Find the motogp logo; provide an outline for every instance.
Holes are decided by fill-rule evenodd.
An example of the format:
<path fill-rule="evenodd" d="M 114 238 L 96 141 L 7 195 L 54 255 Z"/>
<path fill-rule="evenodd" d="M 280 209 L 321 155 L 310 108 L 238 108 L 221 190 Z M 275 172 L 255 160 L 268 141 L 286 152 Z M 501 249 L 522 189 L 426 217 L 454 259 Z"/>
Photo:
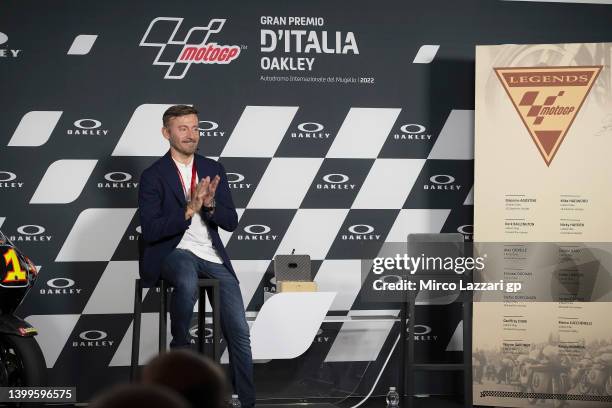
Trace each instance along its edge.
<path fill-rule="evenodd" d="M 192 64 L 228 64 L 239 57 L 240 47 L 236 45 L 220 45 L 214 42 L 209 42 L 209 36 L 220 32 L 227 19 L 211 19 L 206 27 L 192 27 L 183 39 L 177 39 L 176 35 L 184 18 L 170 17 L 156 17 L 149 25 L 139 45 L 150 47 L 158 47 L 159 51 L 152 65 L 166 65 L 168 69 L 164 77 L 166 79 L 180 79 L 184 78 Z M 153 38 L 158 39 L 152 32 L 168 29 L 168 24 L 173 31 L 169 38 L 163 42 L 154 42 Z M 173 58 L 169 58 L 164 53 L 169 45 L 183 46 L 178 55 Z M 174 73 L 176 64 L 180 67 Z"/>

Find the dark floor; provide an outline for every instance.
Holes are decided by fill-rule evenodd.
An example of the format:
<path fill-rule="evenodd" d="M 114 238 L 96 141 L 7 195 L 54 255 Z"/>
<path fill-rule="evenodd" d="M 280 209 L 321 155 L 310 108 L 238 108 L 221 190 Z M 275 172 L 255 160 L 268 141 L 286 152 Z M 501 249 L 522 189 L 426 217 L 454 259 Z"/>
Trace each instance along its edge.
<path fill-rule="evenodd" d="M 295 404 L 284 403 L 286 404 L 258 404 L 256 408 L 350 408 L 362 401 L 361 398 L 353 398 L 340 402 L 323 403 L 301 404 L 299 403 Z M 463 406 L 462 401 L 453 401 L 452 399 L 439 397 L 430 397 L 426 398 L 415 398 L 413 408 L 462 408 Z M 382 408 L 386 407 L 386 402 L 384 397 L 371 397 L 358 408 Z"/>
<path fill-rule="evenodd" d="M 257 404 L 257 408 L 350 408 L 361 402 L 362 398 L 350 398 L 343 401 L 335 401 L 324 403 L 294 403 L 292 404 L 287 402 L 283 403 L 263 403 Z M 463 400 L 448 397 L 434 396 L 428 397 L 414 398 L 413 408 L 464 408 Z M 382 408 L 386 407 L 385 397 L 371 397 L 358 408 Z"/>
<path fill-rule="evenodd" d="M 362 401 L 361 398 L 350 398 L 342 401 L 326 402 L 316 402 L 312 401 L 306 402 L 296 402 L 284 400 L 273 401 L 275 400 L 263 401 L 257 404 L 257 408 L 350 408 Z M 463 408 L 463 401 L 449 397 L 434 396 L 415 398 L 413 408 Z M 386 407 L 385 397 L 371 397 L 358 408 L 382 408 Z M 79 404 L 75 405 L 67 404 L 47 404 L 41 403 L 37 406 L 43 407 L 66 408 L 84 407 L 87 404 Z M 15 406 L 0 403 L 0 407 L 4 407 Z M 488 407 L 475 406 L 475 408 L 486 408 Z"/>

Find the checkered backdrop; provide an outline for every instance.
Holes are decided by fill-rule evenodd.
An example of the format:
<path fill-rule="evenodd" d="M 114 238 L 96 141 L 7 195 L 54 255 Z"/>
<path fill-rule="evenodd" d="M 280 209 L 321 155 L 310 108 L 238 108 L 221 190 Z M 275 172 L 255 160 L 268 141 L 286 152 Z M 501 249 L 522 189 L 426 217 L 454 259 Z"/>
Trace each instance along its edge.
<path fill-rule="evenodd" d="M 339 292 L 311 347 L 299 359 L 259 362 L 255 368 L 259 398 L 338 397 L 368 393 L 398 333 L 397 323 L 378 321 L 344 324 L 342 317 L 397 313 L 397 306 L 360 302 L 360 259 L 373 256 L 372 249 L 386 242 L 404 242 L 410 232 L 460 232 L 470 241 L 472 231 L 474 46 L 478 44 L 611 41 L 612 10 L 608 6 L 525 3 L 489 0 L 442 1 L 382 2 L 353 1 L 177 2 L 150 1 L 145 3 L 60 1 L 46 3 L 6 1 L 0 16 L 0 67 L 2 74 L 0 137 L 0 227 L 40 268 L 40 277 L 17 313 L 36 326 L 53 385 L 76 385 L 80 402 L 112 383 L 127 381 L 139 233 L 136 197 L 140 172 L 169 148 L 160 133 L 162 111 L 174 103 L 194 104 L 200 111 L 201 140 L 199 153 L 224 163 L 240 219 L 238 229 L 222 236 L 240 279 L 249 318 L 255 318 L 267 292 L 274 291 L 271 261 L 276 254 L 310 254 L 319 289 Z M 417 356 L 425 361 L 458 361 L 461 357 L 461 316 L 457 305 L 429 305 L 417 307 Z M 424 373 L 416 379 L 418 392 L 450 393 L 459 391 L 461 377 L 442 373 L 432 377 Z M 155 292 L 146 295 L 142 337 L 151 341 L 140 360 L 153 356 L 156 337 Z M 375 392 L 397 384 L 397 360 L 392 357 Z M 201 47 L 200 61 L 182 59 L 182 49 L 189 46 Z M 538 62 L 538 55 L 524 56 Z"/>

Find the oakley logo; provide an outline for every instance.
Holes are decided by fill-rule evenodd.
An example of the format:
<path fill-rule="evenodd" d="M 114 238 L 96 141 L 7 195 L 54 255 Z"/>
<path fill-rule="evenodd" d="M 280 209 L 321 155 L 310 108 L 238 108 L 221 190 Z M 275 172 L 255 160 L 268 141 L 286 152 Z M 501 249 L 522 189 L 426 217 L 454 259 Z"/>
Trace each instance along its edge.
<path fill-rule="evenodd" d="M 354 234 L 360 234 L 358 235 L 368 234 L 372 233 L 374 231 L 374 227 L 369 225 L 363 224 L 358 224 L 352 226 L 348 228 L 349 232 L 353 233 Z"/>
<path fill-rule="evenodd" d="M 449 175 L 446 175 L 443 174 L 439 175 L 435 175 L 430 177 L 430 181 L 436 184 L 449 184 L 454 182 L 455 178 Z"/>
<path fill-rule="evenodd" d="M 216 129 L 220 127 L 219 126 L 218 123 L 211 121 L 204 121 L 206 120 L 198 122 L 200 123 L 199 131 L 211 131 Z M 205 124 L 205 126 L 202 126 L 202 124 Z"/>
<path fill-rule="evenodd" d="M 104 177 L 107 181 L 112 182 L 124 182 L 128 181 L 132 179 L 132 177 L 129 173 L 121 172 L 110 172 L 112 173 L 107 173 Z"/>
<path fill-rule="evenodd" d="M 37 225 L 24 225 L 17 228 L 17 232 L 23 235 L 31 235 L 29 236 L 35 235 L 39 235 L 45 232 L 45 228 L 41 226 Z M 28 232 L 26 229 L 31 229 L 33 228 L 35 229 L 34 233 L 33 231 Z"/>
<path fill-rule="evenodd" d="M 244 228 L 244 231 L 250 234 L 257 235 L 269 233 L 271 230 L 271 228 L 265 225 L 259 224 L 254 224 L 248 226 Z M 255 231 L 259 229 L 261 231 Z"/>
<path fill-rule="evenodd" d="M 350 178 L 346 175 L 337 173 L 333 173 L 333 174 L 324 175 L 323 180 L 328 183 L 346 183 L 349 179 Z"/>
<path fill-rule="evenodd" d="M 228 184 L 229 183 L 239 183 L 245 180 L 245 176 L 239 173 L 234 173 L 228 172 L 227 174 L 226 172 Z"/>
<path fill-rule="evenodd" d="M 86 119 L 81 119 L 74 122 L 74 126 L 81 129 L 94 129 L 98 128 L 103 124 L 99 121 L 94 119 L 84 118 Z"/>
<path fill-rule="evenodd" d="M 16 179 L 17 178 L 16 174 L 11 172 L 5 171 L 0 171 L 0 182 L 9 182 Z"/>
<path fill-rule="evenodd" d="M 458 226 L 457 231 L 465 235 L 472 235 L 473 233 L 473 226 L 471 225 L 463 225 L 459 227 Z"/>
<path fill-rule="evenodd" d="M 47 281 L 47 286 L 58 289 L 62 289 L 71 287 L 75 285 L 75 281 L 71 279 L 65 278 L 55 278 Z M 59 280 L 60 284 L 57 284 Z"/>
<path fill-rule="evenodd" d="M 97 341 L 105 339 L 108 336 L 106 332 L 101 331 L 97 330 L 88 330 L 90 331 L 86 331 L 79 334 L 79 337 L 84 340 L 91 341 Z"/>
<path fill-rule="evenodd" d="M 300 131 L 305 132 L 313 133 L 314 132 L 319 132 L 323 130 L 324 126 L 321 124 L 313 122 L 306 122 L 298 125 L 297 127 Z"/>
<path fill-rule="evenodd" d="M 420 134 L 426 131 L 425 127 L 419 124 L 406 124 L 402 126 L 401 125 L 400 129 L 403 133 L 412 134 Z"/>

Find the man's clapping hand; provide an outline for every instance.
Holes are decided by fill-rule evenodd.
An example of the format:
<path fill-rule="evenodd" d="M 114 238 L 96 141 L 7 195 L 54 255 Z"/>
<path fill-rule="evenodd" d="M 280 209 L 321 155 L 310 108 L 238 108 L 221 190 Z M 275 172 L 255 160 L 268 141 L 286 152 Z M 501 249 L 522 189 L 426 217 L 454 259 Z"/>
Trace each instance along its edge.
<path fill-rule="evenodd" d="M 202 206 L 211 207 L 213 203 L 216 190 L 220 180 L 219 174 L 217 175 L 211 180 L 208 176 L 201 180 L 196 186 L 195 192 L 188 203 L 185 212 L 185 219 L 188 219 L 201 210 Z"/>

